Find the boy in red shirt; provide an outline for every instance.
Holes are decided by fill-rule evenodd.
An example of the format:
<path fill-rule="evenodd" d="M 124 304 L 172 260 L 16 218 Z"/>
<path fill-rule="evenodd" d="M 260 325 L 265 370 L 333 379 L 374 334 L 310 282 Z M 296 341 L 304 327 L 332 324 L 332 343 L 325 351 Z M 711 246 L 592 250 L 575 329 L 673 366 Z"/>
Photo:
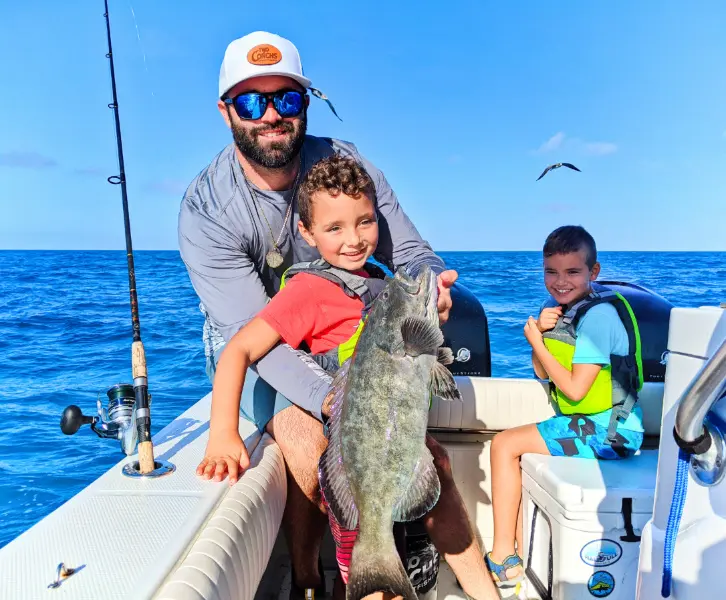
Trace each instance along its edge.
<path fill-rule="evenodd" d="M 325 354 L 350 339 L 359 327 L 364 304 L 359 296 L 351 297 L 336 283 L 315 275 L 302 272 L 289 279 L 263 310 L 231 339 L 221 355 L 214 378 L 209 442 L 204 459 L 197 469 L 199 475 L 203 475 L 208 457 L 225 457 L 223 462 L 217 461 L 214 478 L 221 481 L 229 472 L 230 484 L 235 484 L 239 473 L 249 466 L 249 456 L 238 431 L 240 397 L 247 369 L 281 341 L 296 349 L 305 343 L 313 355 Z M 323 259 L 333 266 L 363 277 L 369 276 L 364 266 L 375 250 L 378 242 L 378 224 L 373 200 L 374 186 L 366 171 L 351 159 L 334 156 L 319 161 L 306 176 L 301 186 L 299 201 L 300 221 L 298 225 L 300 233 L 309 245 L 317 248 Z M 344 583 L 347 579 L 348 564 L 356 533 L 342 530 L 328 512 L 337 547 L 337 556 Z"/>
<path fill-rule="evenodd" d="M 304 343 L 313 355 L 326 355 L 346 342 L 350 351 L 356 340 L 350 340 L 357 333 L 366 304 L 359 293 L 348 293 L 337 283 L 318 275 L 302 272 L 283 279 L 283 286 L 259 314 L 232 337 L 220 357 L 214 379 L 209 439 L 204 458 L 196 470 L 198 475 L 221 482 L 229 473 L 230 486 L 249 465 L 249 455 L 238 432 L 240 398 L 247 369 L 281 341 L 296 349 Z M 317 162 L 302 181 L 298 198 L 299 232 L 308 244 L 317 248 L 323 260 L 341 277 L 364 283 L 371 293 L 362 292 L 363 296 L 372 296 L 383 287 L 373 280 L 366 281 L 374 271 L 366 262 L 374 254 L 378 241 L 378 226 L 374 201 L 376 188 L 366 171 L 352 159 L 332 155 Z M 330 526 L 336 543 L 336 555 L 343 583 L 347 583 L 348 566 L 357 531 L 343 530 L 328 510 Z M 493 584 L 487 579 L 487 592 L 496 597 Z M 341 362 L 347 357 L 340 352 Z"/>

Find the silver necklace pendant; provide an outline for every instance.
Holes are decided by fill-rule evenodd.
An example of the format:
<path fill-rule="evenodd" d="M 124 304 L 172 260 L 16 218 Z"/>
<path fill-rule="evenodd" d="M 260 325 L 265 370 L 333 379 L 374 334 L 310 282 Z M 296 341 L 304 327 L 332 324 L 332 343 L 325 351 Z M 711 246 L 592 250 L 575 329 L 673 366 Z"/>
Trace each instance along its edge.
<path fill-rule="evenodd" d="M 282 255 L 277 248 L 272 249 L 266 255 L 266 262 L 272 269 L 276 269 L 282 265 L 284 261 L 284 259 Z"/>
<path fill-rule="evenodd" d="M 304 163 L 301 151 L 299 167 L 293 187 L 291 198 L 284 216 L 281 228 L 276 239 L 273 231 L 261 205 L 258 201 L 257 195 L 254 189 L 251 185 L 243 169 L 243 174 L 247 188 L 252 198 L 253 203 L 257 207 L 269 230 L 274 248 L 266 254 L 266 262 L 270 268 L 276 269 L 283 264 L 284 258 L 278 246 L 285 231 L 285 227 L 291 215 L 294 202 Z"/>

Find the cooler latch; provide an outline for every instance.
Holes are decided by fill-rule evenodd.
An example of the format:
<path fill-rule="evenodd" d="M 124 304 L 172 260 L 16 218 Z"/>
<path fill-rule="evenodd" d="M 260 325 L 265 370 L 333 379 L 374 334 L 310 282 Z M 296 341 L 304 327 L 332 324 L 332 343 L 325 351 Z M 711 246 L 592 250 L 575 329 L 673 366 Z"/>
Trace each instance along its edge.
<path fill-rule="evenodd" d="M 641 542 L 641 536 L 635 534 L 632 523 L 633 498 L 622 498 L 622 505 L 621 509 L 624 520 L 624 527 L 627 535 L 620 536 L 620 540 L 626 542 Z"/>

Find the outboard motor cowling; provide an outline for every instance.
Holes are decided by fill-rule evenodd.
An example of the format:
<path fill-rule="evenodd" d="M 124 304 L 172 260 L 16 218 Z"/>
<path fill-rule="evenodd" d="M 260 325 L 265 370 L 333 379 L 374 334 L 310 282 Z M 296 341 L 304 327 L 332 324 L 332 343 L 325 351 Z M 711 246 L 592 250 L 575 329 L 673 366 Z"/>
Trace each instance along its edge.
<path fill-rule="evenodd" d="M 448 367 L 454 375 L 491 377 L 491 356 L 488 323 L 483 306 L 473 293 L 460 283 L 455 283 L 451 289 L 451 293 L 453 305 L 450 314 L 449 319 L 442 328 L 445 339 L 444 345 L 451 348 L 455 359 Z"/>

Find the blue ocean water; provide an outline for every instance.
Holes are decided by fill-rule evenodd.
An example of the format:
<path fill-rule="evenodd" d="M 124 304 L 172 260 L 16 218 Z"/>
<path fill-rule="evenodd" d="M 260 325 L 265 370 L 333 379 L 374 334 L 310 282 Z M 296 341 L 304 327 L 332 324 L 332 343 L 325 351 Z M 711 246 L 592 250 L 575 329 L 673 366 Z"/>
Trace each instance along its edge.
<path fill-rule="evenodd" d="M 131 332 L 125 252 L 29 251 L 0 251 L 0 524 L 0 548 L 45 516 L 122 458 L 118 442 L 98 439 L 87 427 L 73 437 L 62 435 L 59 426 L 61 412 L 68 404 L 79 404 L 87 414 L 95 414 L 96 397 L 116 382 L 129 382 Z M 147 356 L 154 433 L 211 390 L 204 371 L 204 357 L 201 339 L 202 318 L 196 296 L 177 252 L 135 252 L 135 257 L 142 337 Z M 460 280 L 483 302 L 489 321 L 494 376 L 530 376 L 529 349 L 521 331 L 528 316 L 536 312 L 544 297 L 540 256 L 538 252 L 443 252 L 447 264 L 460 272 Z M 726 253 L 621 253 L 601 252 L 602 278 L 629 281 L 651 288 L 678 306 L 714 305 L 726 299 Z"/>

